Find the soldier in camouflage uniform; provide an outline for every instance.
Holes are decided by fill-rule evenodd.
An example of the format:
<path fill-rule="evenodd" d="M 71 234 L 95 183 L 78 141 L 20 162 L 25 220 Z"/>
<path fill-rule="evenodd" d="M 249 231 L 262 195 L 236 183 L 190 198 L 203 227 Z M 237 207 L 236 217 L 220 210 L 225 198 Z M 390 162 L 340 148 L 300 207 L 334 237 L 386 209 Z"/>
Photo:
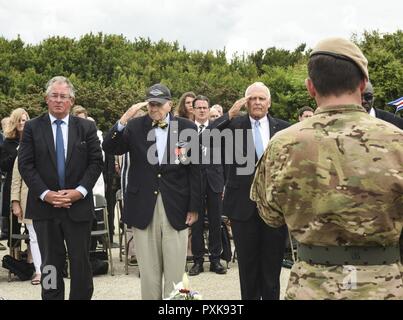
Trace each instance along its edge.
<path fill-rule="evenodd" d="M 400 262 L 398 242 L 403 222 L 403 131 L 388 123 L 370 116 L 361 105 L 361 94 L 364 90 L 368 79 L 367 62 L 360 49 L 348 40 L 332 38 L 321 41 L 312 51 L 308 65 L 309 77 L 306 82 L 309 93 L 314 97 L 318 105 L 314 116 L 278 133 L 270 142 L 257 168 L 251 191 L 251 199 L 256 202 L 262 219 L 270 226 L 279 227 L 286 224 L 298 243 L 298 261 L 292 268 L 285 299 L 403 299 L 402 266 Z"/>

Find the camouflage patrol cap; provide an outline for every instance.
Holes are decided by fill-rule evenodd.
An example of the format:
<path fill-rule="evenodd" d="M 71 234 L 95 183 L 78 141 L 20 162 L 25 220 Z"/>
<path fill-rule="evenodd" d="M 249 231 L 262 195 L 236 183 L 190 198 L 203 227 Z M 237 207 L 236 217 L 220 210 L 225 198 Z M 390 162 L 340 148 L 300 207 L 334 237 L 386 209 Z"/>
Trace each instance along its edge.
<path fill-rule="evenodd" d="M 352 42 L 348 40 L 343 38 L 334 37 L 322 40 L 314 47 L 309 57 L 316 55 L 327 55 L 335 57 L 335 58 L 347 60 L 352 62 L 359 67 L 367 79 L 369 79 L 368 66 L 368 61 L 359 48 Z"/>

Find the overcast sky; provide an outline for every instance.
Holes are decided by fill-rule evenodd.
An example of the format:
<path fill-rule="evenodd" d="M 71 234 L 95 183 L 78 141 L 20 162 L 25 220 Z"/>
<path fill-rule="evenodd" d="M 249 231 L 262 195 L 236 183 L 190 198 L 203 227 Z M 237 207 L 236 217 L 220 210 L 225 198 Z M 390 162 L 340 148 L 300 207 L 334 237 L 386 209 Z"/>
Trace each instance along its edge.
<path fill-rule="evenodd" d="M 82 35 L 91 32 L 96 33 L 101 31 L 108 34 L 122 34 L 130 40 L 140 37 L 149 38 L 153 41 L 163 39 L 169 41 L 179 41 L 180 45 L 190 50 L 213 50 L 226 48 L 229 57 L 235 52 L 239 53 L 255 51 L 259 49 L 274 46 L 278 48 L 293 49 L 303 42 L 312 47 L 319 39 L 330 36 L 341 36 L 350 38 L 353 33 L 362 34 L 364 30 L 377 30 L 382 33 L 391 32 L 403 29 L 403 0 L 384 0 L 380 1 L 366 0 L 187 0 L 75 0 L 65 1 L 43 0 L 0 0 L 0 35 L 8 39 L 16 38 L 19 33 L 24 42 L 36 44 L 50 36 L 57 35 L 78 38 Z"/>

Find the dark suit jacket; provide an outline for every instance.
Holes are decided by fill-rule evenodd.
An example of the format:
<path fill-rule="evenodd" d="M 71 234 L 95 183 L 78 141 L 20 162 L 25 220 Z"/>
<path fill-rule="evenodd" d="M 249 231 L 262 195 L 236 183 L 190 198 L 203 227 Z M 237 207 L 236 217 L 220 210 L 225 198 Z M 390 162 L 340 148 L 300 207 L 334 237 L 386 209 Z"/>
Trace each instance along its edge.
<path fill-rule="evenodd" d="M 224 214 L 230 218 L 235 220 L 244 221 L 248 220 L 252 215 L 256 213 L 256 204 L 249 197 L 251 185 L 253 181 L 255 169 L 250 175 L 237 175 L 237 169 L 247 166 L 236 162 L 237 157 L 234 154 L 234 161 L 233 164 L 229 165 L 227 172 L 224 199 Z M 220 130 L 228 128 L 234 132 L 235 129 L 239 129 L 243 130 L 243 145 L 238 142 L 233 144 L 234 152 L 235 153 L 246 155 L 247 151 L 247 144 L 254 146 L 253 137 L 249 141 L 247 138 L 247 129 L 252 129 L 250 120 L 248 115 L 237 117 L 229 121 L 228 112 L 215 121 L 212 126 Z M 271 137 L 277 132 L 288 127 L 289 123 L 280 119 L 274 118 L 268 115 L 270 131 Z M 257 156 L 255 152 L 255 163 L 257 160 Z"/>
<path fill-rule="evenodd" d="M 221 156 L 218 160 L 221 162 L 214 164 L 214 151 L 213 146 L 210 140 L 202 141 L 203 134 L 199 134 L 200 144 L 201 144 L 200 159 L 201 168 L 202 176 L 202 180 L 206 180 L 202 184 L 205 188 L 205 184 L 208 183 L 213 192 L 218 193 L 222 193 L 224 186 L 224 171 Z M 209 130 L 212 128 L 211 123 L 205 130 Z M 216 150 L 217 152 L 216 156 L 221 154 L 221 150 Z"/>
<path fill-rule="evenodd" d="M 374 108 L 376 116 L 376 117 L 392 124 L 403 130 L 403 118 L 396 117 L 395 115 L 391 113 L 380 109 Z"/>
<path fill-rule="evenodd" d="M 2 212 L 3 216 L 9 216 L 10 210 L 10 200 L 12 177 L 12 172 L 15 160 L 17 156 L 17 150 L 19 143 L 19 138 L 12 139 L 6 138 L 3 143 L 1 147 L 0 160 L 0 169 L 3 174 L 5 174 L 5 178 L 3 187 L 2 192 Z"/>
<path fill-rule="evenodd" d="M 75 221 L 90 221 L 94 215 L 94 208 L 92 190 L 102 170 L 103 163 L 101 149 L 94 122 L 76 117 L 70 115 L 68 133 L 68 143 L 65 174 L 65 189 L 74 189 L 81 185 L 88 191 L 87 197 L 77 201 L 68 209 L 55 208 L 40 199 L 40 195 L 47 190 L 55 191 L 59 190 L 55 146 L 49 115 L 45 114 L 29 121 L 25 125 L 22 140 L 20 144 L 18 160 L 20 173 L 29 189 L 26 212 L 26 218 L 40 220 L 53 218 L 57 210 L 67 210 L 69 217 Z"/>
<path fill-rule="evenodd" d="M 223 192 L 224 184 L 224 173 L 223 166 L 220 164 L 212 164 L 210 165 L 202 165 L 202 173 L 210 187 L 215 193 L 221 193 Z"/>
<path fill-rule="evenodd" d="M 128 225 L 144 230 L 151 222 L 158 193 L 161 193 L 162 198 L 167 217 L 172 227 L 179 231 L 188 227 L 185 223 L 187 213 L 191 211 L 199 212 L 201 205 L 200 166 L 192 163 L 186 165 L 171 163 L 171 159 L 175 156 L 175 151 L 177 140 L 170 143 L 169 136 L 173 126 L 173 122 L 177 120 L 178 128 L 178 137 L 182 130 L 187 129 L 195 130 L 197 139 L 197 132 L 196 125 L 187 119 L 170 116 L 170 122 L 165 157 L 168 164 L 150 164 L 147 158 L 147 154 L 150 148 L 155 145 L 155 141 L 147 141 L 147 136 L 152 129 L 152 119 L 147 115 L 129 121 L 125 129 L 121 133 L 117 129 L 117 124 L 110 130 L 103 142 L 103 149 L 108 153 L 120 155 L 130 151 L 130 165 L 128 177 L 127 193 L 125 197 L 125 202 L 122 219 Z"/>

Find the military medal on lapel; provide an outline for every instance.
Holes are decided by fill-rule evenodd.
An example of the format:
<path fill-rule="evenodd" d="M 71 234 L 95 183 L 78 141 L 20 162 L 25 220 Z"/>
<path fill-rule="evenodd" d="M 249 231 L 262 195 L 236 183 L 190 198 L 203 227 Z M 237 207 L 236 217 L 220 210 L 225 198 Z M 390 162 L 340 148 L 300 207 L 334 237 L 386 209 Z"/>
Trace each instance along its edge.
<path fill-rule="evenodd" d="M 175 154 L 176 158 L 175 160 L 175 164 L 177 164 L 181 163 L 179 159 L 179 155 L 180 151 L 179 148 L 175 148 Z"/>
<path fill-rule="evenodd" d="M 186 144 L 188 143 L 179 141 L 180 142 L 176 143 L 175 154 L 176 158 L 175 160 L 175 164 L 181 164 L 179 163 L 186 164 L 187 164 L 188 160 L 188 158 L 186 154 L 187 150 L 186 149 Z"/>

